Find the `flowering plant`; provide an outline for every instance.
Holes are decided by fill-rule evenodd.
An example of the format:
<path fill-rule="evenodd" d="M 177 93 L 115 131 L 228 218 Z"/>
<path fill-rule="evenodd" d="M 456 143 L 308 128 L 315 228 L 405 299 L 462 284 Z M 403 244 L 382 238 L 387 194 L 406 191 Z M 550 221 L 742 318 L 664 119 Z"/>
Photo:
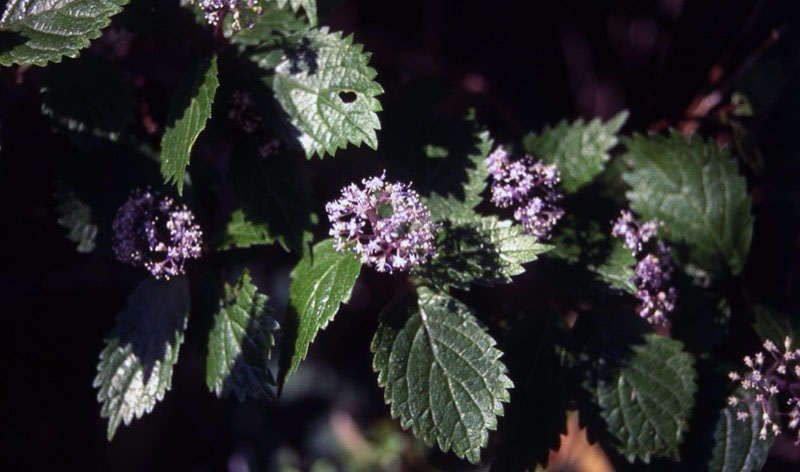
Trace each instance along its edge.
<path fill-rule="evenodd" d="M 646 105 L 612 100 L 600 85 L 576 94 L 586 116 L 542 127 L 533 103 L 526 104 L 519 123 L 497 101 L 480 99 L 486 84 L 470 72 L 452 94 L 400 70 L 384 74 L 385 56 L 374 61 L 365 47 L 324 21 L 332 5 L 315 0 L 7 0 L 0 18 L 1 142 L 12 175 L 25 165 L 47 169 L 26 194 L 47 184 L 47 205 L 20 206 L 15 213 L 33 221 L 50 211 L 66 261 L 85 270 L 55 289 L 49 265 L 38 286 L 57 294 L 86 283 L 94 292 L 75 303 L 118 316 L 69 317 L 91 334 L 91 375 L 99 404 L 94 426 L 108 437 L 96 448 L 137 447 L 145 430 L 161 444 L 183 440 L 146 422 L 172 413 L 185 436 L 205 438 L 196 422 L 216 422 L 228 469 L 326 470 L 315 426 L 323 423 L 350 447 L 338 470 L 430 469 L 519 471 L 557 465 L 557 450 L 574 441 L 573 417 L 609 463 L 621 470 L 755 471 L 765 466 L 770 448 L 796 447 L 800 422 L 800 329 L 791 314 L 792 280 L 777 288 L 760 283 L 780 261 L 764 259 L 771 221 L 765 205 L 796 207 L 764 197 L 765 165 L 756 134 L 777 132 L 753 110 L 736 73 L 702 102 L 717 114 L 652 120 Z M 312 422 L 312 399 L 331 395 L 324 421 Z M 619 41 L 649 26 L 632 22 Z M 26 259 L 15 286 L 31 280 Z M 580 42 L 567 31 L 560 36 L 566 48 Z M 190 390 L 204 376 L 204 398 Z M 53 250 L 33 237 L 37 251 Z M 45 420 L 35 434 L 49 436 Z M 380 443 L 377 423 L 389 431 Z"/>

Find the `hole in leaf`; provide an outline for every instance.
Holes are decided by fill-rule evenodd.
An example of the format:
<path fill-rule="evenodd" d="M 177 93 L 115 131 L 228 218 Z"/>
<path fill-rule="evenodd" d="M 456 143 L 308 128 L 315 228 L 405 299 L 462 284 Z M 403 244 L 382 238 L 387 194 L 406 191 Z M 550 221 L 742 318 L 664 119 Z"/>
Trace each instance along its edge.
<path fill-rule="evenodd" d="M 354 92 L 347 91 L 349 92 L 340 92 L 339 94 L 339 98 L 345 103 L 350 103 L 354 102 L 357 98 L 357 94 Z"/>

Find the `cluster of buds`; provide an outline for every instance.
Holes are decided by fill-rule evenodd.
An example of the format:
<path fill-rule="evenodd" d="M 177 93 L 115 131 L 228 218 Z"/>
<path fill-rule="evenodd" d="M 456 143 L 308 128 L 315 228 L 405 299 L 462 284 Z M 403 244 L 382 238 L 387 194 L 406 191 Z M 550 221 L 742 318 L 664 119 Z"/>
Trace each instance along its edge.
<path fill-rule="evenodd" d="M 198 225 L 193 224 L 194 217 L 191 211 L 184 205 L 177 205 L 171 197 L 162 196 L 156 192 L 136 190 L 119 210 L 113 223 L 113 250 L 118 260 L 136 266 L 143 266 L 157 279 L 167 279 L 184 273 L 184 260 L 199 258 L 202 251 L 202 232 Z"/>
<path fill-rule="evenodd" d="M 340 251 L 351 250 L 359 256 L 363 264 L 372 265 L 378 272 L 407 271 L 423 263 L 434 253 L 435 228 L 429 212 L 408 184 L 385 182 L 385 172 L 382 176 L 362 179 L 362 187 L 352 183 L 341 190 L 341 198 L 327 203 L 326 210 L 332 226 L 329 234 L 335 238 L 335 248 Z"/>
<path fill-rule="evenodd" d="M 563 197 L 558 188 L 560 181 L 560 173 L 554 164 L 546 165 L 527 155 L 516 161 L 512 162 L 503 147 L 499 147 L 487 157 L 487 166 L 493 178 L 491 189 L 492 195 L 491 202 L 501 208 L 514 207 L 514 219 L 522 224 L 526 234 L 533 235 L 539 240 L 545 240 L 549 238 L 553 228 L 560 218 L 564 215 L 564 210 L 556 203 Z"/>
<path fill-rule="evenodd" d="M 762 426 L 759 433 L 762 440 L 766 439 L 770 431 L 775 435 L 781 434 L 781 428 L 776 423 L 778 416 L 788 416 L 788 430 L 797 430 L 795 444 L 800 444 L 800 390 L 800 349 L 792 349 L 792 339 L 787 336 L 784 341 L 783 349 L 779 349 L 773 341 L 767 339 L 763 345 L 765 352 L 757 352 L 754 357 L 744 356 L 744 362 L 749 371 L 743 375 L 736 372 L 730 372 L 729 377 L 732 381 L 739 382 L 745 391 L 750 391 L 754 394 L 752 398 L 729 397 L 728 403 L 733 406 L 750 401 L 756 402 L 762 413 Z M 780 395 L 784 400 L 788 413 L 776 411 L 772 405 L 772 398 Z M 746 411 L 737 411 L 738 419 L 744 421 L 751 415 Z"/>
<path fill-rule="evenodd" d="M 207 23 L 214 26 L 218 25 L 224 17 L 226 13 L 230 12 L 233 17 L 232 29 L 236 30 L 241 29 L 241 21 L 243 12 L 251 12 L 256 14 L 260 14 L 262 10 L 258 4 L 258 0 L 199 0 L 199 6 L 203 11 Z M 196 1 L 192 0 L 192 4 Z"/>
<path fill-rule="evenodd" d="M 669 252 L 663 242 L 658 241 L 650 251 L 645 250 L 645 244 L 655 237 L 659 224 L 655 219 L 641 224 L 631 212 L 623 210 L 620 215 L 612 224 L 612 235 L 623 239 L 625 245 L 637 259 L 634 276 L 631 281 L 636 285 L 637 291 L 636 295 L 640 303 L 637 311 L 640 316 L 652 324 L 661 325 L 667 324 L 668 320 L 667 316 L 674 310 L 677 297 L 677 289 L 668 286 L 673 270 Z"/>

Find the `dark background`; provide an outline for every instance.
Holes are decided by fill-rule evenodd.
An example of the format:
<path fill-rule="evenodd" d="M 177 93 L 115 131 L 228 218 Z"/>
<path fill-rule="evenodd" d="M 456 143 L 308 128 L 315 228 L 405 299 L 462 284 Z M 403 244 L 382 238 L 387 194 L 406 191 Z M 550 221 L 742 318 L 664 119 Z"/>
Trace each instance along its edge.
<path fill-rule="evenodd" d="M 632 113 L 624 132 L 654 130 L 670 126 L 693 129 L 730 145 L 732 136 L 713 111 L 696 118 L 698 100 L 718 90 L 724 101 L 767 62 L 778 65 L 779 74 L 756 76 L 756 83 L 775 96 L 748 122 L 765 160 L 762 172 L 744 166 L 757 220 L 745 278 L 754 298 L 767 299 L 788 313 L 798 313 L 800 264 L 800 157 L 798 108 L 800 104 L 800 2 L 707 0 L 514 2 L 349 0 L 330 7 L 322 1 L 323 24 L 350 33 L 373 54 L 371 62 L 386 93 L 381 99 L 385 107 L 396 101 L 404 84 L 430 78 L 443 93 L 430 106 L 455 115 L 472 106 L 499 141 L 516 141 L 525 133 L 564 118 L 608 117 L 625 108 Z M 214 399 L 204 384 L 205 342 L 211 318 L 193 315 L 169 394 L 150 414 L 118 430 L 115 440 L 108 444 L 92 384 L 102 340 L 141 274 L 110 260 L 77 254 L 56 220 L 52 196 L 56 172 L 52 156 L 63 152 L 67 141 L 53 136 L 39 111 L 41 70 L 0 69 L 0 300 L 3 398 L 0 457 L 14 465 L 6 470 L 232 470 L 244 459 L 262 470 L 273 464 L 276 449 L 286 445 L 302 456 L 305 468 L 315 456 L 331 454 L 328 419 L 332 412 L 345 412 L 365 427 L 389 415 L 370 365 L 369 344 L 378 314 L 400 282 L 364 271 L 351 301 L 312 346 L 307 367 L 294 378 L 278 405 Z M 129 38 L 125 68 L 170 84 L 179 78 L 185 62 L 171 46 L 170 29 L 157 26 L 170 20 L 156 1 L 132 0 L 138 12 L 155 12 L 153 32 Z M 279 311 L 284 307 L 291 259 L 277 248 L 264 248 L 251 266 L 258 284 Z M 784 444 L 776 446 L 766 470 L 790 470 L 798 464 L 798 451 Z M 468 465 L 434 450 L 424 459 L 436 467 L 460 471 Z M 107 34 L 92 45 L 92 53 L 113 57 L 118 36 Z M 134 126 L 146 131 L 148 111 L 139 110 Z M 337 185 L 321 183 L 318 195 L 331 196 Z M 123 14 L 111 26 L 115 34 L 126 28 Z M 210 153 L 215 143 L 201 140 L 201 157 Z M 407 468 L 423 468 L 409 458 Z"/>

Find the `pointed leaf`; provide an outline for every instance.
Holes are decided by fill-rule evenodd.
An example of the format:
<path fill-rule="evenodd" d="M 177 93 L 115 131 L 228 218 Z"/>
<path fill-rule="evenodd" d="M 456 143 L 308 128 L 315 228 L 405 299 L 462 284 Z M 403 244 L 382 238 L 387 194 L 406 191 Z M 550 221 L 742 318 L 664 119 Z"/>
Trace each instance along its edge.
<path fill-rule="evenodd" d="M 92 220 L 91 208 L 79 199 L 75 192 L 65 187 L 60 187 L 55 194 L 57 202 L 55 209 L 59 216 L 57 223 L 68 230 L 67 239 L 76 244 L 78 253 L 90 253 L 95 249 L 98 227 Z"/>
<path fill-rule="evenodd" d="M 466 169 L 466 181 L 461 185 L 462 195 L 457 196 L 450 193 L 442 195 L 434 190 L 430 195 L 425 197 L 424 200 L 434 220 L 443 220 L 454 217 L 468 217 L 474 214 L 474 210 L 482 201 L 482 193 L 486 187 L 489 174 L 486 159 L 491 149 L 493 143 L 487 131 L 482 131 L 477 134 L 478 140 L 475 150 L 466 156 L 469 165 Z"/>
<path fill-rule="evenodd" d="M 324 329 L 338 311 L 340 304 L 348 301 L 353 287 L 360 272 L 361 265 L 357 257 L 349 253 L 342 253 L 335 250 L 331 238 L 318 243 L 313 247 L 311 255 L 301 260 L 292 272 L 289 293 L 289 310 L 296 318 L 297 325 L 296 336 L 284 338 L 290 351 L 285 372 L 282 376 L 282 384 L 294 372 L 305 357 L 309 346 L 320 329 Z"/>
<path fill-rule="evenodd" d="M 237 209 L 232 213 L 226 229 L 225 236 L 223 241 L 219 248 L 223 250 L 235 248 L 246 248 L 257 245 L 268 245 L 274 243 L 277 237 L 270 234 L 267 225 L 256 223 L 250 220 L 242 209 Z"/>
<path fill-rule="evenodd" d="M 173 367 L 177 361 L 188 319 L 190 302 L 188 280 L 182 277 L 166 282 L 148 278 L 138 286 L 128 300 L 128 304 L 117 317 L 115 327 L 107 339 L 98 364 L 98 372 L 93 386 L 99 388 L 98 401 L 102 402 L 101 417 L 109 418 L 108 439 L 112 439 L 117 428 L 123 421 L 127 426 L 134 418 L 139 418 L 150 411 L 171 387 Z"/>
<path fill-rule="evenodd" d="M 677 460 L 681 441 L 688 428 L 688 422 L 694 403 L 694 395 L 697 389 L 693 358 L 683 351 L 681 342 L 652 334 L 644 336 L 644 344 L 634 345 L 629 357 L 623 359 L 597 358 L 599 374 L 593 393 L 610 432 L 619 442 L 615 445 L 618 451 L 633 462 L 636 457 L 648 463 L 651 457 L 665 456 Z M 620 362 L 618 370 L 609 367 Z"/>
<path fill-rule="evenodd" d="M 376 113 L 381 110 L 381 105 L 375 97 L 383 93 L 383 89 L 374 79 L 377 74 L 368 64 L 370 54 L 363 52 L 363 46 L 352 43 L 352 36 L 342 38 L 341 32 L 329 33 L 327 27 L 300 33 L 289 39 L 290 44 L 274 71 L 274 75 L 268 79 L 278 101 L 298 133 L 297 139 L 309 158 L 316 154 L 323 158 L 327 154 L 334 155 L 337 150 L 351 143 L 358 146 L 363 142 L 375 150 L 378 145 L 376 131 L 381 126 Z"/>
<path fill-rule="evenodd" d="M 768 452 L 774 438 L 770 435 L 766 440 L 761 440 L 759 436 L 763 421 L 762 417 L 763 409 L 758 402 L 753 401 L 753 392 L 744 390 L 740 388 L 734 393 L 737 397 L 751 400 L 737 406 L 728 406 L 722 410 L 713 435 L 714 443 L 711 460 L 708 465 L 708 472 L 755 472 L 761 470 L 767 459 Z M 743 421 L 737 418 L 737 411 L 746 411 L 750 414 Z"/>
<path fill-rule="evenodd" d="M 495 284 L 511 282 L 511 277 L 525 272 L 522 264 L 535 260 L 538 255 L 548 251 L 551 247 L 537 242 L 536 238 L 524 234 L 520 226 L 508 220 L 500 220 L 496 217 L 480 217 L 476 216 L 471 219 L 456 219 L 442 222 L 439 238 L 436 243 L 436 256 L 413 273 L 445 291 L 449 287 L 468 289 L 471 283 L 488 286 Z"/>
<path fill-rule="evenodd" d="M 50 62 L 60 62 L 63 56 L 76 58 L 80 50 L 89 46 L 90 41 L 100 36 L 102 31 L 110 22 L 110 18 L 121 10 L 130 0 L 9 0 L 0 21 L 0 64 L 7 66 L 14 64 L 43 66 Z"/>
<path fill-rule="evenodd" d="M 688 245 L 690 262 L 718 276 L 728 272 L 734 275 L 740 273 L 746 261 L 751 241 L 753 220 L 744 178 L 740 174 L 726 147 L 721 149 L 713 142 L 705 142 L 695 134 L 689 141 L 673 129 L 668 136 L 652 134 L 647 137 L 636 135 L 624 140 L 628 150 L 624 158 L 634 169 L 622 176 L 633 189 L 627 193 L 632 208 L 644 219 L 657 218 L 665 224 L 660 234 L 668 240 Z"/>
<path fill-rule="evenodd" d="M 539 134 L 531 133 L 522 141 L 525 151 L 548 163 L 556 164 L 561 173 L 563 189 L 571 193 L 588 183 L 604 170 L 606 162 L 610 159 L 609 152 L 618 142 L 617 133 L 628 118 L 628 111 L 622 111 L 603 124 L 598 117 L 587 123 L 580 119 L 569 124 L 564 120 L 553 128 L 547 127 Z"/>
<path fill-rule="evenodd" d="M 514 386 L 506 374 L 506 369 L 499 359 L 502 354 L 495 346 L 495 342 L 477 323 L 471 310 L 453 298 L 421 288 L 418 293 L 396 299 L 383 311 L 371 348 L 374 353 L 373 366 L 378 374 L 378 383 L 385 388 L 384 398 L 391 407 L 392 417 L 399 417 L 403 428 L 411 427 L 415 435 L 430 445 L 436 442 L 444 452 L 452 448 L 455 454 L 476 463 L 480 461 L 480 450 L 488 443 L 488 431 L 496 428 L 498 416 L 503 414 L 503 403 L 509 400 L 509 389 Z"/>
<path fill-rule="evenodd" d="M 636 259 L 620 240 L 614 240 L 611 251 L 605 260 L 600 264 L 596 266 L 590 265 L 589 268 L 598 275 L 600 279 L 607 283 L 610 287 L 628 292 L 635 295 L 637 291 L 636 287 L 632 280 L 635 276 L 634 267 L 636 264 Z"/>
<path fill-rule="evenodd" d="M 211 115 L 213 101 L 219 82 L 217 76 L 217 58 L 215 54 L 209 59 L 203 60 L 185 80 L 172 103 L 167 124 L 161 143 L 161 171 L 166 183 L 175 183 L 179 194 L 182 194 L 184 175 L 189 162 L 192 147 Z"/>
<path fill-rule="evenodd" d="M 224 284 L 225 293 L 220 310 L 215 317 L 213 327 L 209 334 L 206 376 L 207 386 L 219 397 L 227 396 L 233 391 L 241 402 L 249 395 L 254 398 L 268 400 L 274 397 L 271 387 L 276 382 L 267 366 L 271 348 L 276 344 L 272 332 L 279 328 L 277 321 L 272 318 L 273 310 L 266 306 L 268 297 L 257 292 L 257 288 L 253 283 L 249 273 L 246 269 L 235 285 Z"/>
<path fill-rule="evenodd" d="M 296 12 L 302 7 L 305 12 L 311 26 L 315 26 L 317 22 L 317 7 L 316 0 L 275 0 L 280 8 L 284 8 L 288 4 L 290 5 L 292 10 Z"/>

